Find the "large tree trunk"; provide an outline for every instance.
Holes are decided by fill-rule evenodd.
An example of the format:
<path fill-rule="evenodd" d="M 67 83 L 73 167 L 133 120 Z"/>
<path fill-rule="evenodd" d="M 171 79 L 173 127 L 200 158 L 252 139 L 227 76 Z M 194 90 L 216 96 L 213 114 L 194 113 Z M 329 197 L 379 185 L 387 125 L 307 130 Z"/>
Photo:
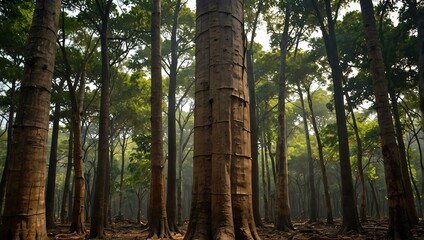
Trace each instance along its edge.
<path fill-rule="evenodd" d="M 49 161 L 47 182 L 46 191 L 46 222 L 47 228 L 53 228 L 56 226 L 55 221 L 55 215 L 54 211 L 55 205 L 55 196 L 56 178 L 57 160 L 58 162 L 57 155 L 58 148 L 59 126 L 61 109 L 61 103 L 59 97 L 55 101 L 57 101 L 55 105 L 53 117 L 53 125 L 51 143 L 51 148 Z M 57 90 L 58 96 L 62 91 L 64 83 L 64 80 L 61 80 Z"/>
<path fill-rule="evenodd" d="M 170 76 L 169 82 L 168 105 L 168 168 L 167 191 L 166 207 L 168 220 L 168 225 L 171 232 L 179 232 L 176 222 L 176 152 L 176 84 L 177 78 L 178 58 L 177 54 L 178 48 L 177 36 L 178 22 L 178 18 L 181 6 L 181 0 L 176 0 L 173 18 L 173 22 L 171 34 L 171 53 Z"/>
<path fill-rule="evenodd" d="M 346 123 L 345 109 L 343 93 L 342 78 L 342 73 L 340 67 L 336 40 L 335 25 L 335 19 L 333 19 L 331 5 L 331 0 L 324 0 L 325 6 L 327 24 L 324 23 L 324 18 L 321 14 L 320 9 L 316 0 L 311 0 L 318 21 L 321 29 L 326 49 L 328 59 L 331 70 L 331 75 L 333 80 L 335 108 L 336 112 L 337 131 L 339 147 L 339 153 L 341 176 L 342 201 L 343 222 L 339 233 L 346 233 L 353 231 L 363 233 L 364 231 L 360 223 L 356 208 L 355 193 L 353 186 L 348 139 L 348 135 Z"/>
<path fill-rule="evenodd" d="M 47 239 L 45 212 L 45 185 L 47 146 L 49 123 L 49 118 L 51 91 L 51 82 L 53 74 L 56 50 L 56 43 L 61 1 L 37 0 L 34 15 L 27 46 L 28 53 L 25 60 L 24 74 L 22 80 L 19 100 L 13 134 L 14 139 L 12 144 L 10 164 L 8 168 L 8 180 L 6 186 L 5 208 L 0 233 L 0 239 Z"/>
<path fill-rule="evenodd" d="M 110 85 L 109 68 L 108 45 L 108 41 L 107 37 L 108 31 L 109 14 L 113 0 L 102 1 L 104 0 L 96 0 L 97 9 L 101 17 L 100 41 L 101 43 L 101 60 L 102 64 L 101 79 L 101 94 L 99 120 L 99 134 L 98 153 L 97 170 L 94 189 L 94 197 L 91 211 L 90 238 L 104 238 L 105 216 L 105 210 L 107 207 L 107 198 L 105 184 L 107 187 L 107 178 L 109 177 L 107 173 L 107 167 L 109 159 L 109 107 L 110 103 L 109 92 Z"/>
<path fill-rule="evenodd" d="M 149 238 L 152 237 L 165 238 L 170 236 L 170 233 L 168 225 L 165 201 L 165 185 L 164 168 L 163 143 L 162 114 L 162 86 L 161 63 L 160 24 L 161 26 L 161 0 L 154 0 L 153 4 L 151 28 L 151 75 L 152 79 L 151 92 L 151 127 L 152 131 L 151 148 L 151 182 L 150 199 L 148 219 L 148 224 L 150 229 Z"/>
<path fill-rule="evenodd" d="M 370 69 L 373 77 L 373 82 L 378 121 L 380 129 L 381 147 L 384 161 L 385 177 L 388 194 L 389 220 L 388 238 L 393 239 L 414 239 L 410 231 L 411 226 L 408 220 L 404 189 L 402 183 L 399 154 L 395 136 L 388 96 L 388 86 L 385 74 L 385 69 L 381 49 L 379 37 L 376 28 L 374 14 L 373 5 L 371 0 L 360 0 L 367 45 L 368 55 L 370 65 Z"/>
<path fill-rule="evenodd" d="M 195 103 L 194 150 L 193 168 L 194 177 L 190 223 L 184 239 L 259 239 L 253 218 L 252 203 L 250 130 L 247 77 L 245 65 L 245 52 L 243 28 L 243 0 L 224 1 L 220 0 L 204 1 L 198 0 L 196 7 L 197 23 L 196 40 L 196 80 Z"/>
<path fill-rule="evenodd" d="M 290 13 L 289 4 L 286 4 L 285 20 L 282 38 L 280 45 L 280 66 L 278 84 L 279 84 L 278 105 L 278 127 L 276 159 L 277 163 L 276 180 L 276 204 L 275 227 L 278 230 L 288 231 L 294 229 L 291 222 L 290 209 L 288 183 L 288 174 L 287 151 L 287 145 L 286 120 L 285 115 L 286 81 L 286 59 L 287 55 Z"/>
<path fill-rule="evenodd" d="M 302 90 L 298 81 L 297 83 L 297 87 L 301 105 L 303 122 L 304 126 L 306 144 L 307 148 L 308 162 L 308 172 L 309 188 L 310 192 L 309 197 L 310 211 L 310 215 L 309 222 L 316 222 L 317 220 L 317 196 L 315 188 L 314 171 L 312 151 L 309 132 L 308 124 L 307 120 L 307 116 Z"/>
<path fill-rule="evenodd" d="M 333 224 L 333 217 L 331 201 L 329 190 L 328 182 L 327 173 L 324 160 L 323 150 L 323 146 L 320 135 L 320 131 L 319 131 L 317 122 L 316 121 L 316 117 L 314 111 L 312 99 L 309 87 L 306 87 L 307 98 L 308 104 L 311 114 L 311 120 L 313 127 L 318 147 L 319 162 L 321 170 L 322 177 L 324 190 L 324 194 L 326 206 L 326 219 L 327 224 Z"/>

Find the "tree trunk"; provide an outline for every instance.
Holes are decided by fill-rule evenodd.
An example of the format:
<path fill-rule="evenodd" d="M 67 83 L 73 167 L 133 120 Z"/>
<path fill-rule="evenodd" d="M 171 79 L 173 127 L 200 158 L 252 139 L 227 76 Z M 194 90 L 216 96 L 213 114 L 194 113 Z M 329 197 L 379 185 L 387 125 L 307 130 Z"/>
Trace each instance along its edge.
<path fill-rule="evenodd" d="M 259 208 L 259 175 L 258 152 L 258 132 L 256 112 L 256 104 L 255 83 L 253 67 L 253 44 L 257 26 L 258 18 L 261 12 L 263 1 L 259 1 L 252 30 L 250 43 L 249 44 L 249 48 L 247 51 L 247 67 L 248 75 L 247 77 L 248 81 L 249 95 L 250 103 L 249 101 L 250 112 L 251 134 L 251 143 L 252 165 L 252 190 L 253 212 L 256 226 L 261 226 L 262 224 Z"/>
<path fill-rule="evenodd" d="M 339 153 L 341 178 L 343 223 L 339 232 L 342 233 L 347 233 L 351 231 L 360 233 L 364 233 L 364 229 L 361 226 L 356 208 L 355 193 L 353 186 L 352 174 L 351 169 L 349 148 L 348 135 L 346 121 L 342 81 L 342 74 L 339 62 L 335 29 L 335 19 L 333 19 L 331 5 L 331 0 L 324 0 L 326 14 L 327 24 L 324 23 L 324 17 L 322 16 L 316 0 L 311 0 L 318 21 L 322 32 L 328 59 L 331 70 L 331 75 L 333 80 L 334 96 L 336 115 L 338 141 L 339 145 Z"/>
<path fill-rule="evenodd" d="M 289 231 L 294 229 L 291 222 L 289 197 L 288 182 L 287 146 L 286 120 L 285 115 L 286 85 L 286 59 L 287 55 L 290 13 L 289 4 L 286 4 L 286 8 L 283 33 L 280 45 L 280 66 L 278 84 L 279 84 L 278 105 L 278 127 L 276 159 L 277 163 L 276 179 L 276 205 L 275 228 L 278 230 Z"/>
<path fill-rule="evenodd" d="M 393 115 L 395 131 L 395 134 L 399 151 L 399 157 L 403 183 L 405 196 L 406 200 L 406 206 L 409 220 L 412 225 L 418 224 L 419 219 L 418 218 L 415 203 L 413 191 L 411 183 L 411 179 L 409 175 L 405 145 L 403 137 L 402 125 L 401 123 L 396 93 L 394 88 L 393 83 L 388 83 L 388 88 Z"/>
<path fill-rule="evenodd" d="M 109 159 L 109 107 L 110 103 L 109 92 L 110 85 L 109 68 L 108 45 L 108 30 L 109 14 L 113 0 L 101 1 L 103 0 L 96 0 L 97 9 L 100 15 L 101 19 L 100 39 L 101 45 L 101 60 L 102 64 L 101 79 L 101 94 L 99 120 L 99 134 L 97 170 L 94 189 L 94 197 L 91 209 L 91 215 L 90 234 L 89 238 L 104 238 L 105 214 L 105 210 L 107 207 L 107 203 L 106 188 L 108 175 L 107 174 L 107 167 Z"/>
<path fill-rule="evenodd" d="M 383 58 L 382 55 L 379 37 L 376 29 L 374 15 L 373 5 L 371 0 L 361 0 L 361 9 L 365 32 L 370 68 L 373 78 L 373 84 L 375 96 L 375 102 L 380 130 L 381 143 L 381 147 L 384 161 L 385 177 L 388 195 L 389 221 L 388 238 L 393 239 L 414 239 L 410 231 L 411 226 L 408 220 L 404 189 L 402 183 L 402 175 L 400 167 L 399 151 L 396 142 L 388 96 L 388 89 Z"/>
<path fill-rule="evenodd" d="M 59 21 L 61 1 L 55 1 L 37 0 L 35 7 L 33 21 L 30 31 L 27 46 L 28 53 L 25 59 L 24 73 L 20 89 L 20 94 L 13 134 L 14 139 L 12 144 L 10 164 L 8 168 L 8 177 L 6 187 L 6 193 L 5 206 L 0 234 L 0 239 L 47 239 L 44 198 L 45 200 L 45 193 L 46 158 L 49 122 L 51 87 L 55 58 L 57 33 L 59 26 Z"/>
<path fill-rule="evenodd" d="M 259 239 L 253 218 L 252 203 L 250 130 L 247 77 L 245 65 L 245 37 L 243 33 L 243 0 L 224 1 L 220 0 L 197 1 L 196 10 L 197 19 L 196 44 L 196 80 L 195 103 L 194 142 L 193 172 L 194 177 L 190 223 L 184 239 Z"/>
<path fill-rule="evenodd" d="M 71 174 L 72 170 L 73 148 L 73 139 L 74 141 L 72 126 L 71 126 L 69 130 L 68 151 L 68 155 L 67 157 L 68 159 L 66 171 L 64 184 L 62 198 L 61 206 L 61 210 L 60 214 L 61 224 L 65 224 L 69 222 L 68 204 L 69 200 L 68 197 L 70 189 Z"/>
<path fill-rule="evenodd" d="M 314 111 L 312 99 L 309 86 L 306 89 L 308 105 L 311 113 L 311 120 L 317 142 L 318 148 L 319 161 L 321 170 L 323 184 L 324 188 L 324 192 L 326 207 L 326 214 L 327 224 L 334 224 L 333 217 L 331 199 L 330 197 L 329 190 L 328 182 L 327 173 L 324 160 L 323 147 L 322 140 L 321 142 L 320 132 L 318 128 L 318 125 L 316 121 L 316 117 Z"/>
<path fill-rule="evenodd" d="M 359 130 L 357 124 L 355 115 L 349 95 L 349 94 L 346 90 L 345 93 L 346 99 L 347 101 L 348 109 L 350 113 L 351 114 L 353 127 L 357 144 L 357 165 L 360 184 L 361 200 L 360 209 L 359 214 L 360 212 L 360 218 L 362 222 L 366 222 L 367 221 L 366 210 L 366 196 L 365 181 L 362 162 L 363 154 L 362 140 L 359 134 Z"/>
<path fill-rule="evenodd" d="M 148 237 L 152 237 L 165 238 L 170 236 L 170 231 L 168 225 L 165 201 L 165 187 L 163 145 L 162 112 L 162 86 L 161 63 L 161 46 L 160 42 L 161 10 L 161 0 L 154 0 L 153 3 L 151 30 L 151 75 L 152 79 L 151 92 L 151 127 L 152 131 L 151 148 L 151 182 L 150 199 L 148 219 L 149 223 L 148 224 L 150 229 Z"/>
<path fill-rule="evenodd" d="M 46 222 L 47 228 L 52 228 L 56 227 L 55 220 L 55 215 L 54 211 L 55 205 L 55 196 L 56 178 L 57 160 L 58 143 L 59 131 L 60 113 L 61 103 L 59 97 L 55 100 L 57 101 L 55 105 L 53 117 L 53 125 L 51 143 L 51 148 L 49 161 L 47 182 L 46 193 Z M 57 90 L 57 94 L 60 95 L 62 92 L 64 82 L 62 79 Z"/>
<path fill-rule="evenodd" d="M 171 57 L 169 86 L 168 99 L 168 173 L 167 188 L 166 209 L 167 213 L 169 230 L 172 232 L 179 232 L 176 222 L 176 143 L 176 84 L 177 78 L 178 58 L 177 54 L 178 48 L 177 36 L 178 22 L 178 18 L 181 6 L 181 0 L 176 0 L 176 3 L 174 11 L 172 28 L 171 33 Z"/>
<path fill-rule="evenodd" d="M 268 188 L 268 184 L 266 180 L 265 161 L 264 149 L 265 147 L 263 143 L 264 143 L 264 139 L 262 139 L 261 152 L 261 158 L 262 176 L 263 193 L 264 205 L 264 221 L 267 222 L 269 221 L 269 214 L 268 216 L 269 210 L 269 206 L 268 195 L 269 197 Z"/>
<path fill-rule="evenodd" d="M 317 196 L 315 187 L 313 159 L 312 155 L 312 151 L 310 139 L 309 130 L 307 120 L 307 116 L 302 90 L 298 81 L 297 83 L 297 87 L 301 105 L 303 122 L 304 126 L 306 144 L 307 148 L 308 160 L 308 173 L 310 193 L 309 197 L 310 211 L 310 217 L 309 222 L 312 223 L 317 221 Z"/>
<path fill-rule="evenodd" d="M 0 184 L 0 214 L 4 213 L 3 212 L 3 206 L 7 180 L 8 168 L 11 157 L 11 151 L 13 136 L 13 128 L 14 120 L 15 108 L 15 104 L 14 100 L 16 92 L 16 81 L 12 81 L 12 86 L 10 89 L 10 96 L 9 111 L 7 127 L 7 142 L 6 157 Z"/>
<path fill-rule="evenodd" d="M 122 208 L 122 204 L 123 186 L 124 182 L 125 164 L 125 155 L 127 147 L 128 140 L 125 129 L 124 132 L 122 139 L 121 146 L 121 168 L 120 175 L 119 194 L 119 199 L 118 214 L 118 218 L 122 220 L 123 219 Z"/>

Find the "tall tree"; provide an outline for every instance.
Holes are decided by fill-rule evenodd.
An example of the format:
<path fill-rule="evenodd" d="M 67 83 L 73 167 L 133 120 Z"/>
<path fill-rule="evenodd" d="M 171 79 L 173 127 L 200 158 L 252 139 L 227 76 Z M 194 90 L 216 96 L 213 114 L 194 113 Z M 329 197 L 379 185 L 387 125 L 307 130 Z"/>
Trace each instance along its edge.
<path fill-rule="evenodd" d="M 356 208 L 355 193 L 353 186 L 350 158 L 348 136 L 346 121 L 343 92 L 342 77 L 342 72 L 340 66 L 336 38 L 335 25 L 341 1 L 337 1 L 337 5 L 333 5 L 331 0 L 324 0 L 324 8 L 319 7 L 317 0 L 311 0 L 315 15 L 320 27 L 324 41 L 328 60 L 331 70 L 331 76 L 333 81 L 335 110 L 336 110 L 337 129 L 338 141 L 342 191 L 342 204 L 343 222 L 339 233 L 345 233 L 352 231 L 363 233 L 364 231 L 360 223 Z M 321 12 L 323 8 L 325 12 L 325 16 Z M 334 14 L 333 11 L 333 7 L 335 7 Z"/>
<path fill-rule="evenodd" d="M 59 23 L 61 1 L 37 0 L 27 46 L 28 52 L 25 59 L 24 75 L 22 81 L 16 118 L 13 134 L 14 140 L 12 144 L 10 164 L 8 170 L 8 179 L 6 189 L 5 209 L 0 234 L 1 239 L 47 239 L 44 202 L 45 196 L 46 155 L 49 124 L 49 116 L 52 78 L 54 69 L 56 40 Z"/>
<path fill-rule="evenodd" d="M 107 180 L 107 166 L 109 159 L 109 111 L 110 99 L 109 95 L 110 83 L 109 68 L 108 45 L 108 30 L 109 18 L 113 0 L 96 0 L 96 6 L 101 19 L 100 35 L 101 51 L 101 60 L 102 64 L 101 71 L 101 94 L 99 120 L 99 135 L 98 154 L 97 169 L 95 181 L 95 188 L 93 204 L 91 211 L 90 238 L 104 238 L 105 212 L 107 197 L 105 193 L 107 184 L 105 184 Z"/>
<path fill-rule="evenodd" d="M 370 68 L 373 78 L 373 83 L 378 120 L 380 131 L 381 148 L 384 161 L 385 177 L 388 195 L 389 219 L 388 239 L 414 239 L 410 231 L 411 226 L 409 223 L 406 208 L 406 202 L 404 188 L 402 184 L 399 152 L 396 140 L 388 96 L 388 84 L 385 73 L 384 61 L 382 55 L 380 40 L 376 27 L 374 15 L 373 5 L 371 0 L 362 0 L 360 1 L 367 46 Z"/>
<path fill-rule="evenodd" d="M 244 63 L 245 57 L 245 38 L 243 32 L 243 0 L 237 0 L 225 1 L 221 0 L 203 1 L 197 0 L 196 5 L 196 80 L 193 172 L 194 177 L 190 223 L 184 239 L 259 239 L 253 218 L 252 205 L 250 131 L 247 77 Z"/>
<path fill-rule="evenodd" d="M 176 0 L 174 8 L 173 19 L 171 34 L 171 59 L 169 79 L 168 106 L 168 169 L 167 192 L 166 206 L 169 230 L 176 233 L 178 230 L 176 223 L 176 165 L 177 161 L 176 159 L 177 155 L 176 146 L 176 101 L 178 57 L 177 53 L 178 50 L 177 31 L 179 24 L 179 15 L 181 7 L 181 0 Z"/>
<path fill-rule="evenodd" d="M 55 198 L 56 178 L 57 164 L 58 160 L 57 155 L 58 147 L 59 129 L 59 125 L 61 114 L 61 101 L 60 97 L 65 82 L 63 78 L 57 87 L 56 92 L 56 100 L 53 117 L 53 125 L 51 143 L 50 156 L 49 161 L 47 181 L 46 192 L 46 222 L 47 228 L 52 228 L 56 226 L 55 221 L 55 211 L 54 213 L 55 205 Z"/>
<path fill-rule="evenodd" d="M 286 89 L 286 78 L 287 56 L 289 36 L 289 25 L 291 12 L 290 11 L 290 5 L 287 1 L 285 8 L 285 13 L 284 28 L 280 44 L 280 65 L 278 81 L 278 124 L 277 147 L 276 162 L 277 160 L 276 187 L 276 205 L 275 228 L 279 230 L 289 231 L 294 229 L 291 221 L 289 197 L 288 180 L 287 146 L 286 116 L 285 113 Z"/>
<path fill-rule="evenodd" d="M 251 130 L 251 139 L 252 161 L 252 190 L 253 212 L 256 225 L 258 226 L 262 225 L 259 208 L 260 207 L 259 200 L 259 170 L 258 149 L 259 151 L 258 142 L 259 137 L 258 132 L 256 106 L 255 83 L 253 67 L 253 46 L 257 28 L 258 24 L 258 20 L 262 10 L 263 6 L 263 0 L 262 0 L 257 3 L 256 11 L 252 25 L 251 36 L 248 47 L 246 56 L 247 60 L 248 81 L 249 93 L 249 99 Z"/>
<path fill-rule="evenodd" d="M 163 152 L 163 140 L 162 117 L 162 96 L 161 51 L 161 39 L 160 35 L 161 17 L 161 0 L 154 0 L 152 8 L 151 35 L 151 75 L 152 79 L 151 92 L 151 127 L 152 131 L 151 148 L 151 180 L 150 199 L 148 219 L 148 224 L 150 229 L 148 237 L 155 237 L 162 238 L 170 236 L 170 231 L 168 225 L 165 201 L 164 157 Z"/>

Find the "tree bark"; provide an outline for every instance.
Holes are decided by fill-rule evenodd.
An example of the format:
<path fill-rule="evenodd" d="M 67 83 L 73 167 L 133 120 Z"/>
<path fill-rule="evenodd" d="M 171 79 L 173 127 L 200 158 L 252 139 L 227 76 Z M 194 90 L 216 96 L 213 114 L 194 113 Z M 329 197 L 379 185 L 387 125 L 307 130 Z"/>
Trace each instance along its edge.
<path fill-rule="evenodd" d="M 388 239 L 414 239 L 410 231 L 411 226 L 408 219 L 404 189 L 402 182 L 402 175 L 400 167 L 399 151 L 396 142 L 388 96 L 388 85 L 385 73 L 385 69 L 381 49 L 379 37 L 376 28 L 374 14 L 373 5 L 371 0 L 360 0 L 361 10 L 365 32 L 370 69 L 373 77 L 373 84 L 375 96 L 375 102 L 380 130 L 381 147 L 384 161 L 385 177 L 388 195 L 389 219 Z"/>
<path fill-rule="evenodd" d="M 59 21 L 61 1 L 37 0 L 35 6 L 34 15 L 27 45 L 28 53 L 25 59 L 24 73 L 22 81 L 13 134 L 14 139 L 12 144 L 10 164 L 8 168 L 8 180 L 6 186 L 6 193 L 5 206 L 0 234 L 0 239 L 47 239 L 45 212 L 45 186 L 47 145 L 49 124 L 49 116 L 52 80 L 55 60 L 57 32 L 59 27 Z"/>
<path fill-rule="evenodd" d="M 243 33 L 243 0 L 222 0 L 202 1 L 198 0 L 196 6 L 197 24 L 196 39 L 196 74 L 194 144 L 193 173 L 194 177 L 190 223 L 184 239 L 259 239 L 255 225 L 252 208 L 251 161 L 249 108 L 247 78 L 245 63 L 245 37 Z"/>
<path fill-rule="evenodd" d="M 151 92 L 151 127 L 152 131 L 151 148 L 151 182 L 150 199 L 148 219 L 149 233 L 148 237 L 156 238 L 165 238 L 170 236 L 170 231 L 168 225 L 166 209 L 164 169 L 163 142 L 162 115 L 162 85 L 161 62 L 160 28 L 161 24 L 161 0 L 154 0 L 153 3 L 151 30 L 151 74 L 152 79 Z"/>
<path fill-rule="evenodd" d="M 280 45 L 280 66 L 278 84 L 279 84 L 278 105 L 278 127 L 276 159 L 277 164 L 276 168 L 276 204 L 275 227 L 277 230 L 288 231 L 293 230 L 294 228 L 291 222 L 288 183 L 288 174 L 287 151 L 287 143 L 286 122 L 285 111 L 286 89 L 286 59 L 287 55 L 290 13 L 289 5 L 287 2 L 286 7 L 284 24 L 284 28 Z"/>

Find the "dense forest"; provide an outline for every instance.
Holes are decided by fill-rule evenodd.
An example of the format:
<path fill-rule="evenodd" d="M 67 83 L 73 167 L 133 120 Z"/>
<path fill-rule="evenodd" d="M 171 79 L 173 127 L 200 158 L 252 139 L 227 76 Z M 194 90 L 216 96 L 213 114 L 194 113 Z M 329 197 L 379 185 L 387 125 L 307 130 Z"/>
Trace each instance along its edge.
<path fill-rule="evenodd" d="M 0 239 L 256 239 L 424 239 L 424 162 L 422 144 L 424 139 L 424 2 L 420 0 L 267 0 L 154 0 L 144 1 L 122 0 L 0 0 L 0 214 Z"/>

